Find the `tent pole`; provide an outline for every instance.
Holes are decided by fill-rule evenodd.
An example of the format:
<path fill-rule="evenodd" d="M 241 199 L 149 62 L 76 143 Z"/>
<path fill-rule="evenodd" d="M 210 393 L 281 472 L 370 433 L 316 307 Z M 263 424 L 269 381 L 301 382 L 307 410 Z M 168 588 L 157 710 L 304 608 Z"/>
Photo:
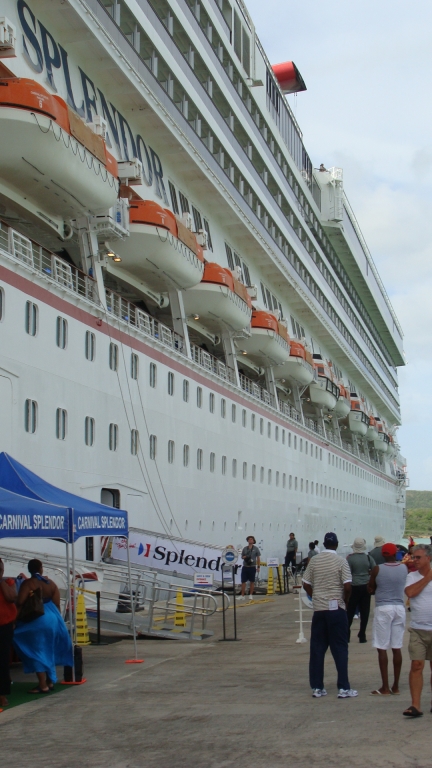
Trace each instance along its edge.
<path fill-rule="evenodd" d="M 72 593 L 71 586 L 70 563 L 70 557 L 69 544 L 70 543 L 66 542 L 66 556 L 67 578 L 67 583 L 68 605 L 69 627 L 70 638 L 71 636 L 72 648 L 73 646 L 73 637 L 72 614 Z"/>
<path fill-rule="evenodd" d="M 75 568 L 75 544 L 74 539 L 72 534 L 72 573 L 73 595 L 73 635 L 72 633 L 73 641 L 73 682 L 75 682 L 75 653 L 76 631 L 76 613 L 77 609 L 76 598 L 76 591 Z"/>
<path fill-rule="evenodd" d="M 127 553 L 128 573 L 130 593 L 131 608 L 132 614 L 133 632 L 135 659 L 137 659 L 137 641 L 136 637 L 135 614 L 135 609 L 133 592 L 132 588 L 131 571 L 130 554 L 129 543 L 129 539 L 127 536 L 126 540 L 127 544 Z"/>

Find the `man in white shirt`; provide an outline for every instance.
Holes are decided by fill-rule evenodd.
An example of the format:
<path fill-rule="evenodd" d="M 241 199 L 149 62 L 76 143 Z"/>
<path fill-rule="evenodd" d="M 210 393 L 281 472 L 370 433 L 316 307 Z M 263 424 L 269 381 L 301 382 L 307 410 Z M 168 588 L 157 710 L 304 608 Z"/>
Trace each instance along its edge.
<path fill-rule="evenodd" d="M 430 545 L 419 544 L 412 549 L 412 557 L 416 570 L 408 575 L 406 581 L 405 593 L 410 600 L 411 618 L 409 649 L 411 664 L 409 680 L 412 703 L 403 713 L 406 717 L 421 717 L 423 713 L 420 708 L 423 683 L 423 671 L 426 659 L 430 662 L 432 672 L 432 570 L 431 565 L 432 549 Z"/>

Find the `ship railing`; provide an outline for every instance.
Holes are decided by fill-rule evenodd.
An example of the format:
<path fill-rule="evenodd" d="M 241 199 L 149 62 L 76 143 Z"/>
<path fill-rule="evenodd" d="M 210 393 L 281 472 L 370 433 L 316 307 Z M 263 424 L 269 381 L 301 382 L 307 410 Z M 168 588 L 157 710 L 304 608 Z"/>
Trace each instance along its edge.
<path fill-rule="evenodd" d="M 225 363 L 205 350 L 195 344 L 191 344 L 191 357 L 194 362 L 207 371 L 215 375 L 223 380 L 234 384 L 236 383 L 236 379 L 234 371 L 228 367 Z"/>
<path fill-rule="evenodd" d="M 302 420 L 301 415 L 293 406 L 286 402 L 279 399 L 279 411 L 284 415 L 297 422 L 301 423 Z"/>
<path fill-rule="evenodd" d="M 183 354 L 185 353 L 184 346 L 184 341 L 182 337 L 174 331 L 118 294 L 110 290 L 106 290 L 106 294 L 107 310 L 109 314 L 114 316 L 131 327 L 160 342 L 164 345 Z"/>
<path fill-rule="evenodd" d="M 324 432 L 322 427 L 317 421 L 310 418 L 305 418 L 305 426 L 316 433 L 317 434 L 321 436 L 324 436 Z"/>
<path fill-rule="evenodd" d="M 240 373 L 239 376 L 241 389 L 256 399 L 259 400 L 268 406 L 274 408 L 276 407 L 275 397 L 267 390 L 262 387 L 252 380 Z"/>
<path fill-rule="evenodd" d="M 35 241 L 26 237 L 4 222 L 0 220 L 0 249 L 7 254 L 48 279 L 53 281 L 66 290 L 70 291 L 98 305 L 99 299 L 96 281 L 56 254 L 50 251 Z"/>

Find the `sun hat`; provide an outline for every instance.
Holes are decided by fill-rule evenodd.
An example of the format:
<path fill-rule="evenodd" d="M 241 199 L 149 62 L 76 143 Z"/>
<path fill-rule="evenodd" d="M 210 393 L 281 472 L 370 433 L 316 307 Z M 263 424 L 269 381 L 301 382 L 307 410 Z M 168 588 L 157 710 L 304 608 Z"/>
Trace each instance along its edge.
<path fill-rule="evenodd" d="M 386 543 L 382 546 L 381 551 L 383 556 L 391 556 L 389 557 L 395 556 L 397 552 L 397 548 L 395 544 L 391 543 Z"/>
<path fill-rule="evenodd" d="M 379 536 L 375 536 L 374 541 L 374 546 L 377 547 L 381 547 L 386 543 L 384 538 L 382 536 L 378 535 Z"/>
<path fill-rule="evenodd" d="M 364 553 L 366 550 L 366 540 L 361 537 L 356 537 L 358 538 L 355 538 L 353 543 L 351 546 L 354 554 L 355 553 Z"/>
<path fill-rule="evenodd" d="M 256 544 L 256 540 L 254 536 L 253 535 L 249 535 L 246 537 L 246 541 L 248 541 L 251 537 L 253 540 L 254 544 Z"/>

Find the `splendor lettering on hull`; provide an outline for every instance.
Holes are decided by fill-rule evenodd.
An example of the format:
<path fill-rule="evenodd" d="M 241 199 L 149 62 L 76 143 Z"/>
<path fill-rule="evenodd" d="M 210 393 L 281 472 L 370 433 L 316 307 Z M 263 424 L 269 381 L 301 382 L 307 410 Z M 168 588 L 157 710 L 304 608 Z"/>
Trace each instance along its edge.
<path fill-rule="evenodd" d="M 155 194 L 169 206 L 169 202 L 164 184 L 162 163 L 158 155 L 150 146 L 148 148 L 141 134 L 134 134 L 127 120 L 95 85 L 91 79 L 79 66 L 74 68 L 80 73 L 74 79 L 71 74 L 68 53 L 54 38 L 42 23 L 38 20 L 25 0 L 18 0 L 17 5 L 18 16 L 23 31 L 22 42 L 23 57 L 33 72 L 37 74 L 46 73 L 45 83 L 57 94 L 58 91 L 54 69 L 62 73 L 67 104 L 89 123 L 93 122 L 95 115 L 101 115 L 108 123 L 107 145 L 118 150 L 118 159 L 131 160 L 136 157 L 142 162 L 144 182 L 149 187 L 154 186 Z M 73 79 L 80 81 L 82 99 L 77 100 L 74 93 Z"/>

